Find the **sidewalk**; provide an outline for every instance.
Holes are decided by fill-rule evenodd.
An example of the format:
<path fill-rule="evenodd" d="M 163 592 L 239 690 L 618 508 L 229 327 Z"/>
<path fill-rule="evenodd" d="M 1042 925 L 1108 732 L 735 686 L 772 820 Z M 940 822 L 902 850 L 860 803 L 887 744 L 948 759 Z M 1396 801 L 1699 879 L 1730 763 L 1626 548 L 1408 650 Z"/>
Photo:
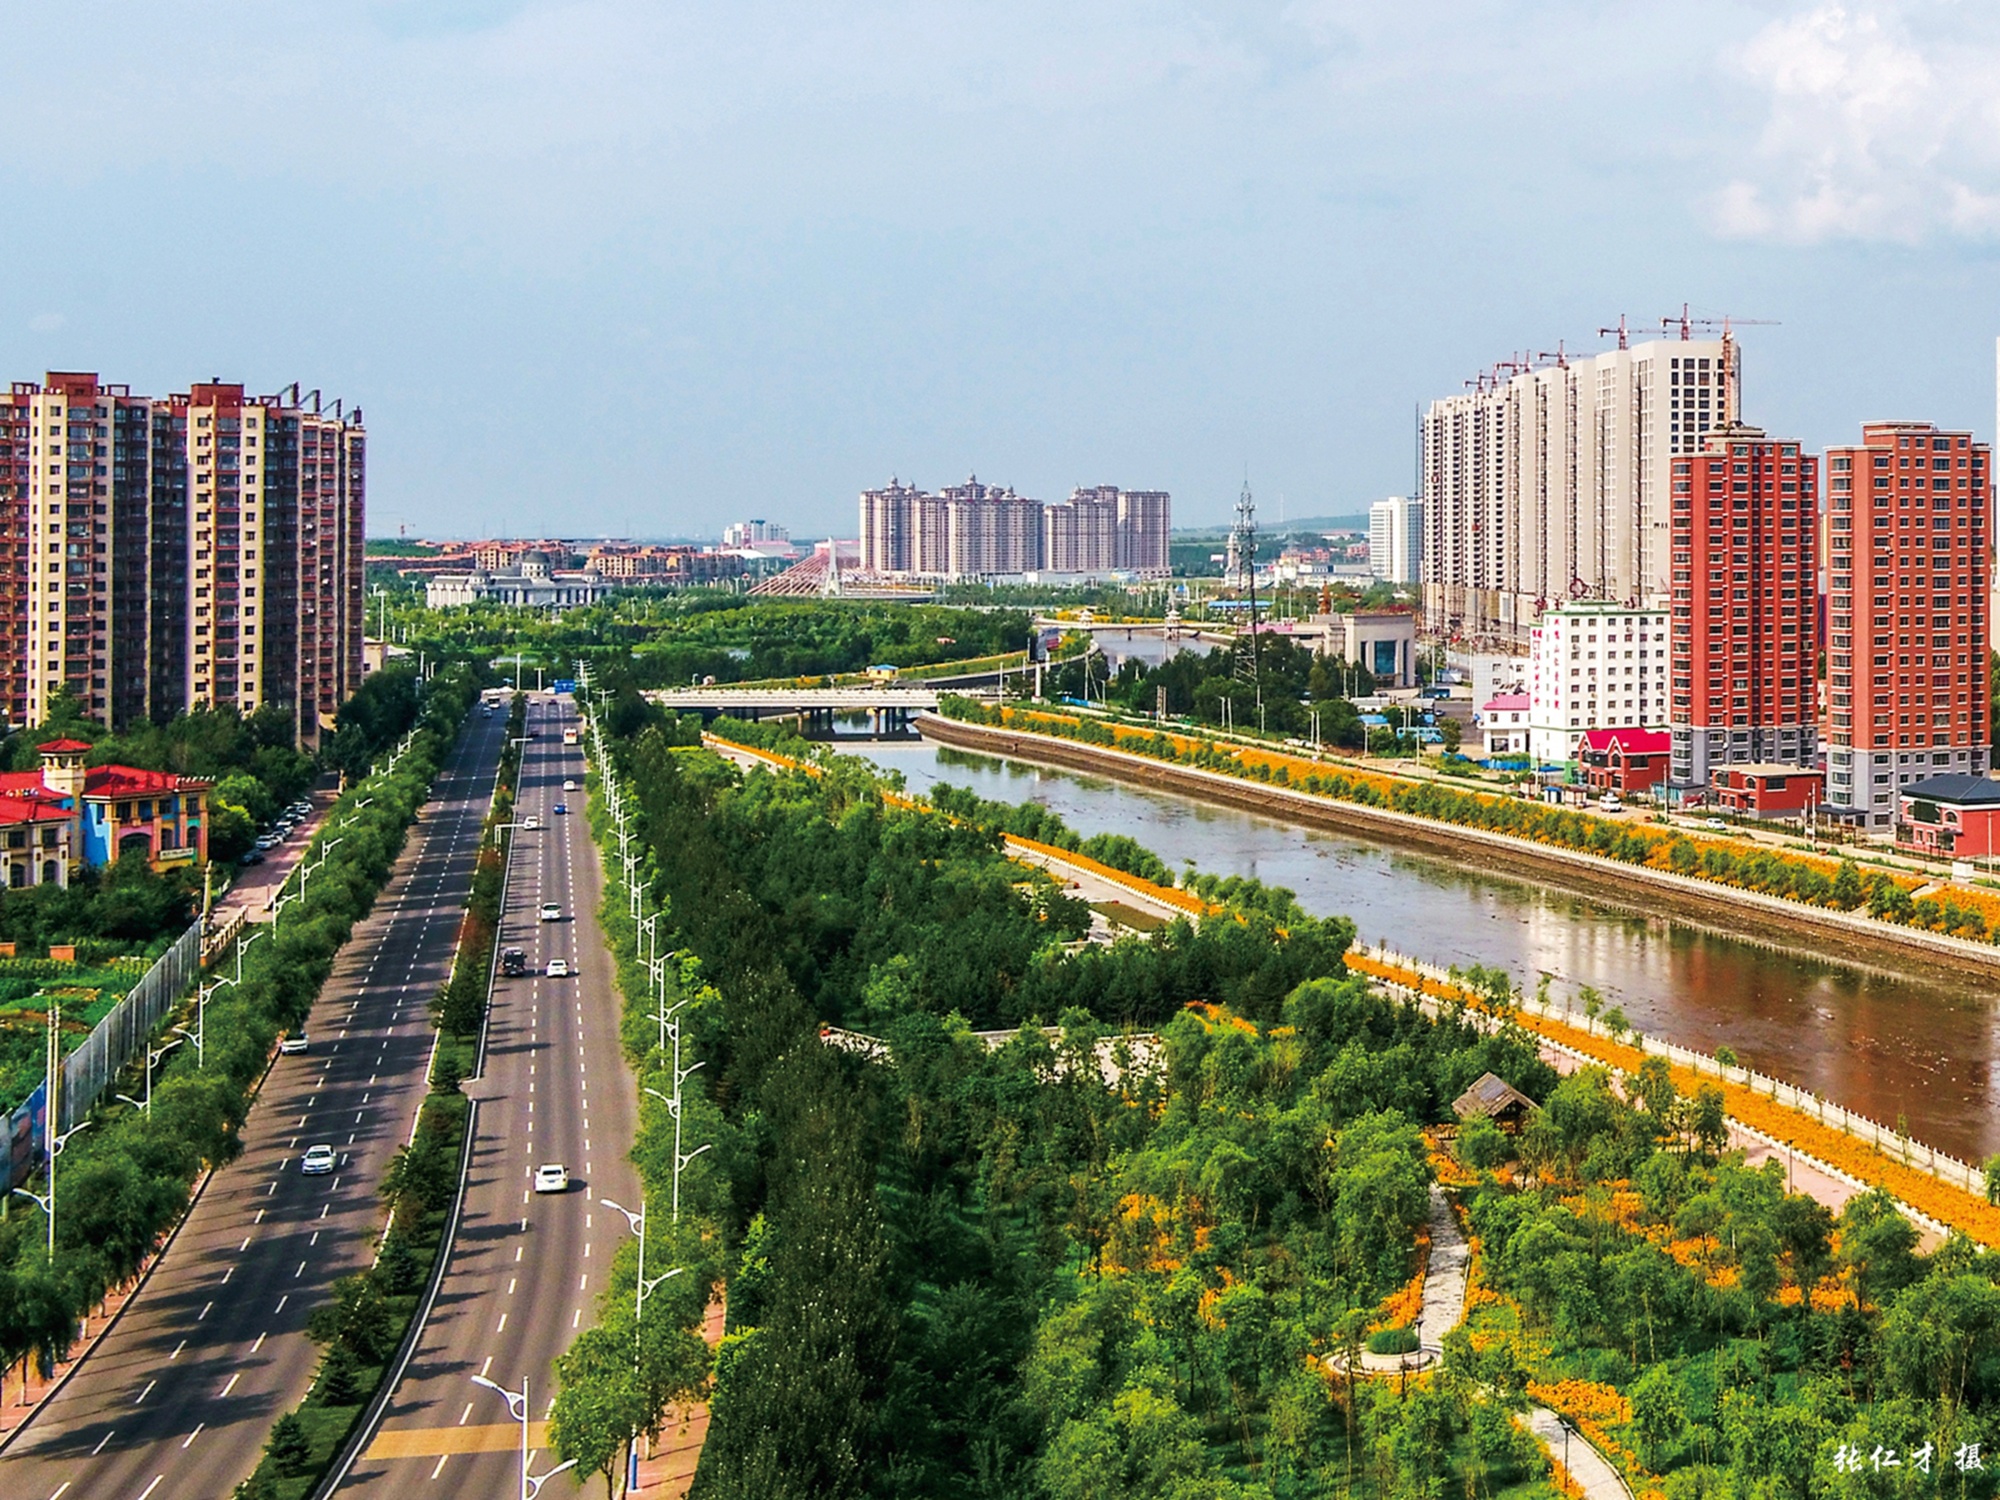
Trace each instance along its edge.
<path fill-rule="evenodd" d="M 258 923 L 271 921 L 270 902 L 297 866 L 319 830 L 338 793 L 331 788 L 315 787 L 308 795 L 314 810 L 284 842 L 265 852 L 264 864 L 238 868 L 236 878 L 229 890 L 217 900 L 210 916 L 210 928 L 218 930 L 234 919 Z"/>
<path fill-rule="evenodd" d="M 1580 1486 L 1584 1500 L 1632 1500 L 1631 1492 L 1620 1475 L 1581 1434 L 1572 1431 L 1565 1437 L 1565 1424 L 1555 1412 L 1539 1406 L 1533 1406 L 1516 1420 L 1544 1444 L 1557 1464 L 1564 1464 L 1573 1480 Z"/>
<path fill-rule="evenodd" d="M 658 1500 L 683 1500 L 689 1490 L 709 1425 L 709 1407 L 705 1403 L 694 1403 L 679 1409 L 678 1419 L 666 1426 L 651 1454 L 640 1459 L 638 1488 L 627 1493 L 643 1494 Z M 703 1336 L 713 1349 L 723 1336 L 726 1319 L 726 1300 L 720 1298 L 709 1304 L 703 1327 Z"/>

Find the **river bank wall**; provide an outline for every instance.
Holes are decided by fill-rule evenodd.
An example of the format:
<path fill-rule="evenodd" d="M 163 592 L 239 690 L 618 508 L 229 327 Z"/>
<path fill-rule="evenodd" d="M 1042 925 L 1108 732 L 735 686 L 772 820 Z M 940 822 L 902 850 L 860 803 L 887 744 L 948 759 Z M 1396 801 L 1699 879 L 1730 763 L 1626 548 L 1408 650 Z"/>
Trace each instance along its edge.
<path fill-rule="evenodd" d="M 2000 970 L 2000 948 L 1846 912 L 1608 859 L 1467 826 L 1442 823 L 1391 809 L 1372 807 L 1058 737 L 972 724 L 926 713 L 914 725 L 926 739 L 962 749 L 1081 770 L 1290 822 L 1434 855 L 1476 870 L 1499 871 L 1541 882 L 1642 916 L 1675 915 L 1763 946 L 1909 973 L 1932 971 L 1989 983 Z M 1841 940 L 1834 946 L 1807 947 L 1814 930 Z"/>

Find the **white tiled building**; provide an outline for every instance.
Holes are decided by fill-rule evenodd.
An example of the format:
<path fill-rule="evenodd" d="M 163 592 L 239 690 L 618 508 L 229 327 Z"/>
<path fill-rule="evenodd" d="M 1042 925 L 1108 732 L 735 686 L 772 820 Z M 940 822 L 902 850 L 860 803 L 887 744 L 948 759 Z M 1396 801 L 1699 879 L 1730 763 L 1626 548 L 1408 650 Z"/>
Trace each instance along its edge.
<path fill-rule="evenodd" d="M 1695 453 L 1707 432 L 1733 421 L 1738 410 L 1740 348 L 1732 338 L 1683 338 L 1654 340 L 1584 358 L 1557 356 L 1552 364 L 1509 362 L 1480 377 L 1473 389 L 1432 402 L 1422 420 L 1422 547 L 1419 561 L 1425 614 L 1432 627 L 1484 642 L 1519 646 L 1543 609 L 1578 592 L 1643 604 L 1669 598 L 1670 467 L 1674 456 Z"/>
<path fill-rule="evenodd" d="M 1540 763 L 1574 760 L 1581 737 L 1590 730 L 1624 728 L 1660 729 L 1668 724 L 1669 619 L 1666 608 L 1637 608 L 1607 601 L 1571 600 L 1545 611 L 1530 633 L 1529 698 L 1529 751 Z"/>
<path fill-rule="evenodd" d="M 1528 725 L 1531 703 L 1529 695 L 1516 693 L 1497 696 L 1485 702 L 1480 711 L 1480 722 L 1483 734 L 1485 755 L 1489 759 L 1519 756 L 1528 753 Z"/>

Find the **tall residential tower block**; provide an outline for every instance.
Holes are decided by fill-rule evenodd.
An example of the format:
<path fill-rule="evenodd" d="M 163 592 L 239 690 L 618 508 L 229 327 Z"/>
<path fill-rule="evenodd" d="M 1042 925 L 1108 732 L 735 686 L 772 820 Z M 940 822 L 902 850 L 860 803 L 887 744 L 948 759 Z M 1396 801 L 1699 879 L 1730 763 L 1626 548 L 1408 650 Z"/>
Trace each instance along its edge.
<path fill-rule="evenodd" d="M 1456 634 L 1519 648 L 1542 610 L 1566 598 L 1593 598 L 1653 607 L 1668 597 L 1669 469 L 1675 458 L 1695 452 L 1708 432 L 1734 420 L 1738 411 L 1740 347 L 1727 338 L 1655 340 L 1585 358 L 1555 357 L 1553 363 L 1510 362 L 1472 383 L 1474 389 L 1433 402 L 1421 418 L 1422 547 L 1419 568 L 1427 622 Z"/>
<path fill-rule="evenodd" d="M 214 381 L 165 398 L 146 398 L 88 373 L 58 372 L 0 394 L 0 712 L 11 726 L 41 722 L 64 690 L 113 729 L 203 705 L 230 706 L 246 714 L 272 703 L 295 715 L 300 739 L 312 743 L 360 681 L 365 521 L 365 435 L 360 411 L 322 410 L 317 393 L 250 397 L 242 386 Z"/>
<path fill-rule="evenodd" d="M 1943 773 L 1982 776 L 1991 768 L 1988 714 L 1991 450 L 1969 436 L 1915 421 L 1864 424 L 1861 444 L 1827 450 L 1827 801 L 1870 828 L 1889 827 L 1897 817 L 1898 789 Z"/>
<path fill-rule="evenodd" d="M 1817 759 L 1816 461 L 1794 441 L 1769 438 L 1760 429 L 1734 424 L 1711 431 L 1698 454 L 1672 459 L 1671 533 L 1670 786 L 1707 794 L 1714 770 L 1727 765 L 1813 767 Z"/>

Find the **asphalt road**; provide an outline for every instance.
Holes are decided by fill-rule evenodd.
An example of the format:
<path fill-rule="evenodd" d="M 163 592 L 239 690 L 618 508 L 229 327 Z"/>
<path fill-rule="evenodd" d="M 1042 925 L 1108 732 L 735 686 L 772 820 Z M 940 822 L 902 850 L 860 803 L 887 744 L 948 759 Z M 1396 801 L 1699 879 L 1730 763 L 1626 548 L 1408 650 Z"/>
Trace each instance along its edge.
<path fill-rule="evenodd" d="M 391 1155 L 407 1138 L 424 1091 L 431 1036 L 426 1007 L 448 972 L 507 721 L 475 715 L 446 766 L 382 896 L 340 954 L 309 1020 L 310 1052 L 279 1058 L 247 1120 L 241 1157 L 216 1175 L 174 1243 L 115 1327 L 0 1458 L 0 1495 L 17 1500 L 218 1500 L 251 1472 L 275 1419 L 305 1396 L 321 1351 L 304 1336 L 305 1319 L 335 1279 L 369 1265 L 381 1219 L 376 1190 Z M 322 1142 L 336 1147 L 340 1164 L 332 1175 L 306 1177 L 298 1169 L 304 1148 Z"/>
<path fill-rule="evenodd" d="M 432 1316 L 377 1433 L 338 1493 L 381 1497 L 518 1495 L 521 1433 L 500 1395 L 471 1384 L 477 1374 L 516 1390 L 528 1379 L 533 1417 L 531 1466 L 538 1475 L 553 1465 L 540 1428 L 556 1390 L 552 1366 L 593 1312 L 611 1257 L 631 1232 L 624 1216 L 598 1204 L 605 1196 L 637 1209 L 640 1183 L 627 1155 L 637 1130 L 636 1091 L 619 1046 L 620 1005 L 610 956 L 596 921 L 603 876 L 583 811 L 583 750 L 562 744 L 561 727 L 579 725 L 569 699 L 533 698 L 515 818 L 540 817 L 541 830 L 516 830 L 499 946 L 526 950 L 529 976 L 499 981 L 494 992 L 484 1076 L 467 1087 L 480 1101 L 462 1217 Z M 533 1169 L 544 1162 L 566 1165 L 573 1185 L 561 1195 L 532 1193 Z M 572 976 L 548 978 L 548 961 L 567 959 Z M 544 901 L 559 907 L 560 921 L 538 919 Z"/>

